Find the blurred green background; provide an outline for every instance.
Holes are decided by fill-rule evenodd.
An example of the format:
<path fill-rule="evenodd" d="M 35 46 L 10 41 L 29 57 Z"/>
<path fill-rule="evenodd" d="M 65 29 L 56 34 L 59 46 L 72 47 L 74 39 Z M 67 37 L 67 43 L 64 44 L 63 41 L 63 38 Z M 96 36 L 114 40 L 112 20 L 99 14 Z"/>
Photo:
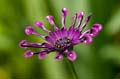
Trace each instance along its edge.
<path fill-rule="evenodd" d="M 40 42 L 44 41 L 42 39 L 38 37 L 33 35 L 29 36 L 25 36 L 24 29 L 26 25 L 33 25 L 33 23 L 37 20 L 41 20 L 47 27 L 48 28 L 52 30 L 52 29 L 49 24 L 45 19 L 45 16 L 49 15 L 53 15 L 56 23 L 60 28 L 61 26 L 61 10 L 64 6 L 65 7 L 69 9 L 69 15 L 67 16 L 67 20 L 66 24 L 68 28 L 71 23 L 73 14 L 76 12 L 84 11 L 85 13 L 85 17 L 91 12 L 93 13 L 92 20 L 91 18 L 90 22 L 87 27 L 90 27 L 92 24 L 97 22 L 102 24 L 103 25 L 103 29 L 101 33 L 96 37 L 94 39 L 93 43 L 89 45 L 81 44 L 78 45 L 74 47 L 75 52 L 76 50 L 77 56 L 77 60 L 72 63 L 74 66 L 76 74 L 78 78 L 79 79 L 120 79 L 120 0 L 1 0 L 0 3 L 0 79 L 75 79 L 75 74 L 71 68 L 71 67 L 70 63 L 65 60 L 63 60 L 59 62 L 54 60 L 54 58 L 55 54 L 53 53 L 49 54 L 46 58 L 42 60 L 38 60 L 37 56 L 35 56 L 29 59 L 25 59 L 22 54 L 27 50 L 21 49 L 18 46 L 19 42 L 23 39 L 27 39 L 28 41 L 35 42 Z M 39 29 L 35 28 L 37 30 L 41 32 L 44 32 Z M 35 51 L 40 49 L 33 49 Z"/>

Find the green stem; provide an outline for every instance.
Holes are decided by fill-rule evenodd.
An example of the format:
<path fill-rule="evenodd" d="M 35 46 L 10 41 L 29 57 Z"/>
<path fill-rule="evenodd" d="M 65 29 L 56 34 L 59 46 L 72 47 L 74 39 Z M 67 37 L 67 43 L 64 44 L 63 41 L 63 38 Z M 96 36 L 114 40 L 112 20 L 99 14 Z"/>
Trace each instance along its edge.
<path fill-rule="evenodd" d="M 68 65 L 71 70 L 72 73 L 74 77 L 74 79 L 78 79 L 78 77 L 74 66 L 73 62 L 68 60 L 67 58 L 66 61 Z"/>

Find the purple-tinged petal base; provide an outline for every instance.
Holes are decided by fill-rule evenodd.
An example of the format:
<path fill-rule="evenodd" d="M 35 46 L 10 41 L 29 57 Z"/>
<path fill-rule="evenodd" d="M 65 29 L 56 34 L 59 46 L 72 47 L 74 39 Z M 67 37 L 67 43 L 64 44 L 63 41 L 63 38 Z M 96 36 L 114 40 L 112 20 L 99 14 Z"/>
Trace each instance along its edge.
<path fill-rule="evenodd" d="M 61 28 L 62 38 L 63 36 L 63 38 L 67 36 L 67 29 L 65 28 Z"/>
<path fill-rule="evenodd" d="M 55 58 L 58 62 L 59 61 L 63 59 L 63 55 L 62 54 L 58 54 Z"/>
<path fill-rule="evenodd" d="M 47 41 L 52 44 L 54 43 L 54 41 L 50 36 L 46 36 L 45 39 Z"/>
<path fill-rule="evenodd" d="M 77 40 L 72 40 L 72 44 L 75 45 L 80 43 L 82 41 L 79 39 L 75 39 Z"/>

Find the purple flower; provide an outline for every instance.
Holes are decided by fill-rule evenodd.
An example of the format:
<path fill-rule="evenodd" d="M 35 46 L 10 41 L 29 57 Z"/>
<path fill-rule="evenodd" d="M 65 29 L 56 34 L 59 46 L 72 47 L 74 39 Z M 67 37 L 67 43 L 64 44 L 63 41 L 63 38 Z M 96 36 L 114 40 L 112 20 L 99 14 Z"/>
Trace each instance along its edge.
<path fill-rule="evenodd" d="M 69 28 L 67 30 L 65 23 L 66 16 L 68 15 L 68 10 L 65 8 L 63 8 L 62 11 L 62 27 L 59 29 L 55 24 L 53 20 L 53 16 L 49 15 L 50 16 L 46 16 L 47 21 L 49 22 L 54 29 L 54 31 L 52 32 L 46 28 L 45 27 L 42 22 L 38 21 L 35 22 L 35 26 L 39 27 L 40 28 L 49 34 L 47 35 L 49 36 L 45 36 L 35 31 L 32 27 L 33 26 L 28 26 L 25 28 L 25 32 L 28 36 L 29 35 L 33 34 L 39 36 L 45 40 L 45 42 L 43 43 L 32 43 L 25 41 L 27 40 L 22 40 L 19 45 L 22 48 L 32 47 L 33 48 L 42 48 L 43 50 L 37 52 L 33 52 L 30 50 L 29 49 L 26 53 L 25 51 L 24 57 L 28 58 L 33 56 L 34 55 L 38 55 L 38 58 L 41 59 L 42 59 L 47 56 L 48 53 L 53 52 L 55 51 L 57 55 L 56 55 L 55 59 L 58 60 L 64 59 L 62 58 L 65 56 L 67 56 L 67 59 L 71 61 L 74 61 L 76 58 L 77 57 L 75 51 L 71 50 L 69 50 L 69 48 L 74 46 L 75 45 L 80 43 L 89 44 L 92 42 L 93 38 L 94 37 L 98 35 L 98 34 L 102 29 L 102 25 L 100 24 L 93 24 L 91 28 L 85 31 L 83 31 L 83 30 L 88 23 L 91 17 L 91 14 L 86 17 L 84 22 L 82 23 L 83 18 L 84 14 L 84 12 L 80 12 L 80 14 L 76 13 L 75 13 L 73 17 L 73 21 Z M 76 26 L 76 20 L 78 20 L 78 24 Z"/>

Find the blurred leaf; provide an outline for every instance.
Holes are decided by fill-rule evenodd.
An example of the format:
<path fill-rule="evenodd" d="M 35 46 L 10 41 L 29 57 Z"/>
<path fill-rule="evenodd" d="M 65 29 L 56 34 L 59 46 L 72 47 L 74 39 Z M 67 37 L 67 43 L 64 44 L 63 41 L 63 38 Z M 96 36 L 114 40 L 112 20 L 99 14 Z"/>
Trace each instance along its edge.
<path fill-rule="evenodd" d="M 7 52 L 10 48 L 10 46 L 13 46 L 13 42 L 12 39 L 3 34 L 0 34 L 0 50 L 6 50 L 7 48 Z"/>
<path fill-rule="evenodd" d="M 35 23 L 36 20 L 40 20 L 45 18 L 45 16 L 47 13 L 47 9 L 45 3 L 45 1 L 43 0 L 27 0 L 23 1 L 26 14 L 26 15 L 31 23 L 32 25 L 34 21 Z"/>
<path fill-rule="evenodd" d="M 10 75 L 9 71 L 4 68 L 0 67 L 0 79 L 11 79 L 10 76 Z"/>
<path fill-rule="evenodd" d="M 120 46 L 114 45 L 107 45 L 103 47 L 102 46 L 101 52 L 100 50 L 101 55 L 104 59 L 109 60 L 114 63 L 118 64 L 120 67 Z"/>
<path fill-rule="evenodd" d="M 118 10 L 114 12 L 112 16 L 108 22 L 106 26 L 106 32 L 110 35 L 114 35 L 119 32 L 120 32 L 120 9 L 118 7 Z"/>

